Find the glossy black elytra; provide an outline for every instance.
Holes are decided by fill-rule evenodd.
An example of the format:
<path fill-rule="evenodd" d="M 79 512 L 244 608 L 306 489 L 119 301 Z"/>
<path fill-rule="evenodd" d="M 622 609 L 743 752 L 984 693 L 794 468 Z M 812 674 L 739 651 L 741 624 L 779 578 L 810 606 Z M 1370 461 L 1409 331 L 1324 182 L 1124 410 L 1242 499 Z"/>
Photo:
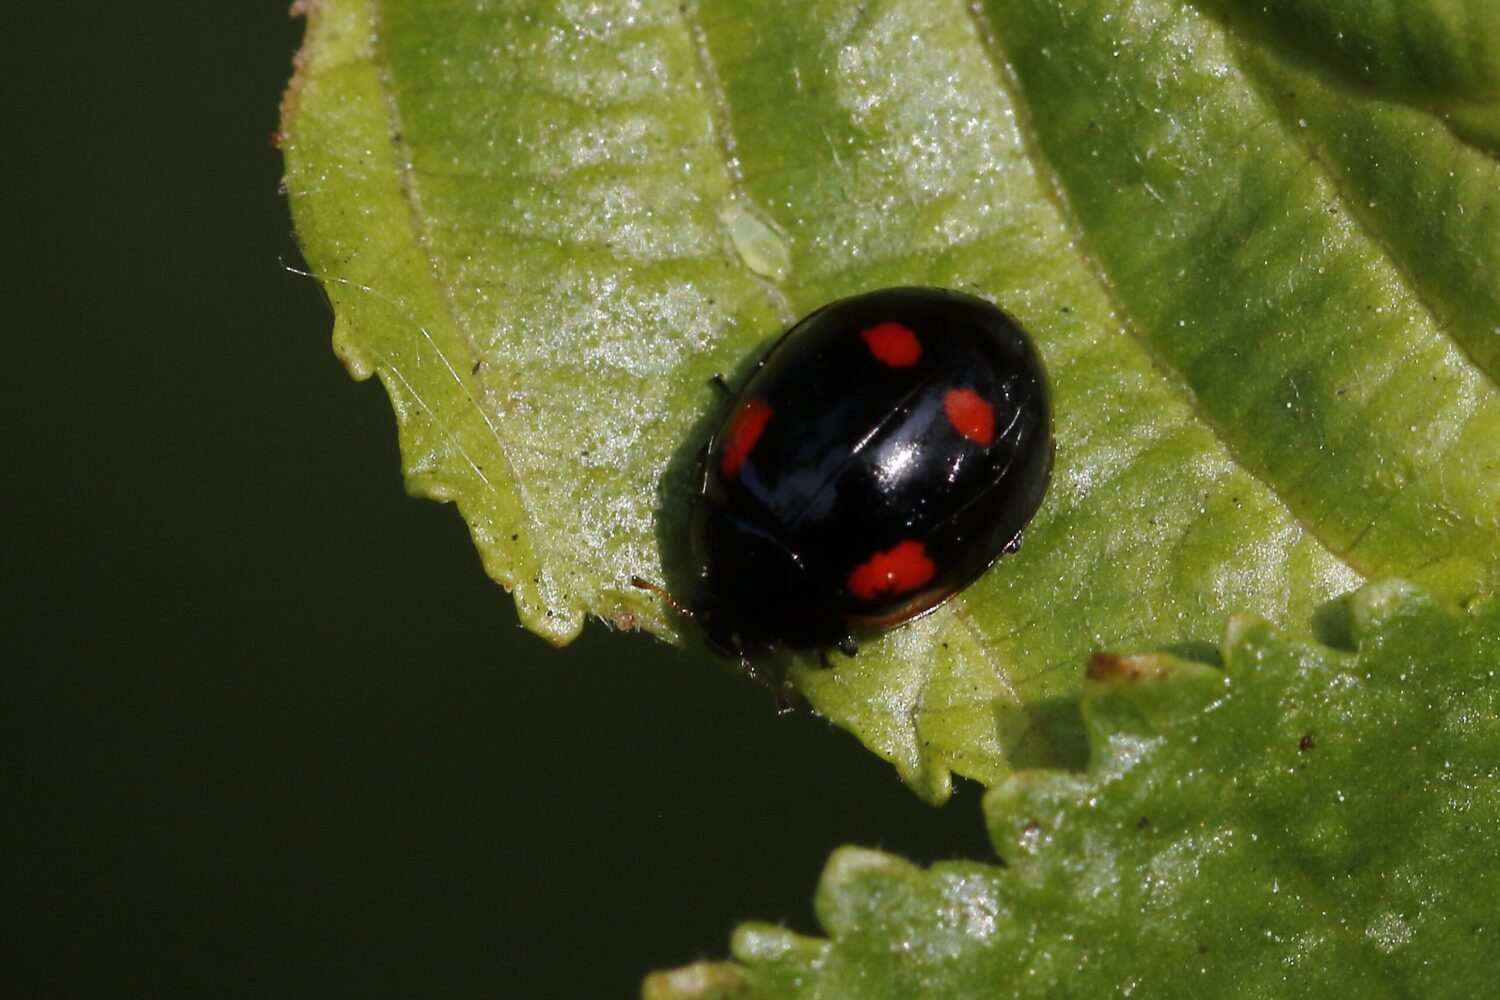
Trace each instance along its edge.
<path fill-rule="evenodd" d="M 875 291 L 832 302 L 798 322 L 774 345 L 733 400 L 705 455 L 702 486 L 691 522 L 691 546 L 701 579 L 688 612 L 700 623 L 710 644 L 725 655 L 756 658 L 778 647 L 855 649 L 856 630 L 891 628 L 932 610 L 971 582 L 1004 552 L 1018 546 L 1022 530 L 1039 506 L 1050 475 L 1053 451 L 1050 404 L 1043 368 L 1031 340 L 1014 320 L 985 300 L 948 290 L 906 287 Z"/>

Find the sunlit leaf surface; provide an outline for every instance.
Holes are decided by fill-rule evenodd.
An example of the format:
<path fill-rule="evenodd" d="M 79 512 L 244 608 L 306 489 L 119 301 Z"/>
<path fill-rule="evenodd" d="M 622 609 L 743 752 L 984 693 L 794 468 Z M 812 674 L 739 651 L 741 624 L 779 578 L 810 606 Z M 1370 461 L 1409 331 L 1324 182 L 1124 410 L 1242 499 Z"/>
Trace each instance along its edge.
<path fill-rule="evenodd" d="M 1177 2 L 1166 0 L 613 0 L 317 0 L 282 124 L 288 189 L 306 256 L 335 303 L 337 349 L 356 376 L 379 375 L 394 401 L 410 489 L 459 504 L 490 574 L 513 591 L 524 623 L 557 642 L 573 637 L 588 614 L 680 639 L 686 627 L 627 581 L 635 574 L 690 592 L 684 534 L 699 449 L 721 412 L 709 376 L 738 377 L 791 320 L 836 296 L 895 283 L 952 286 L 994 298 L 1033 332 L 1050 371 L 1058 423 L 1055 482 L 1022 548 L 941 611 L 823 669 L 811 658 L 789 663 L 790 676 L 814 708 L 852 731 L 926 797 L 941 801 L 955 772 L 993 784 L 1015 763 L 1077 759 L 1082 666 L 1095 648 L 1191 649 L 1237 611 L 1291 624 L 1368 578 L 1400 573 L 1455 601 L 1493 586 L 1500 547 L 1500 203 L 1497 176 L 1500 8 L 1489 0 Z"/>
<path fill-rule="evenodd" d="M 1350 600 L 1341 630 L 1355 652 L 1290 637 L 1258 619 L 1236 618 L 1222 646 L 1224 671 L 1165 655 L 1098 659 L 1083 700 L 1092 753 L 1084 773 L 1021 771 L 990 790 L 986 802 L 992 840 L 1007 866 L 949 862 L 924 870 L 880 852 L 846 847 L 831 859 L 816 899 L 825 940 L 766 925 L 741 927 L 732 946 L 742 965 L 702 964 L 650 977 L 644 993 L 651 1000 L 749 998 L 1226 997 L 1476 997 L 1492 993 L 1500 967 L 1495 901 L 1500 882 L 1500 717 L 1500 606 L 1488 601 L 1463 614 L 1433 595 L 1400 583 L 1372 584 Z"/>

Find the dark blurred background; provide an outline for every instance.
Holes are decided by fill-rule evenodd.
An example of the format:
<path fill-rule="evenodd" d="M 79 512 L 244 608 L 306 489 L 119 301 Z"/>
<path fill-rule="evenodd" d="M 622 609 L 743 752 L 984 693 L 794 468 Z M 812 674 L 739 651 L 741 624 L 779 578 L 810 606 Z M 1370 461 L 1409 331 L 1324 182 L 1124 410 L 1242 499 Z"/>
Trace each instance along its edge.
<path fill-rule="evenodd" d="M 5 322 L 0 361 L 7 501 L 0 757 L 0 978 L 12 996 L 363 995 L 633 996 L 647 970 L 725 954 L 734 922 L 755 917 L 813 932 L 810 895 L 828 851 L 844 841 L 889 848 L 920 860 L 988 855 L 974 788 L 935 811 L 904 790 L 889 767 L 806 711 L 778 719 L 766 693 L 717 662 L 593 624 L 575 645 L 558 651 L 520 629 L 507 594 L 486 579 L 456 510 L 403 495 L 393 418 L 380 387 L 350 381 L 329 350 L 330 315 L 318 287 L 283 268 L 299 264 L 270 138 L 301 28 L 280 0 L 136 3 L 55 1 L 0 12 L 7 133 L 3 157 Z"/>

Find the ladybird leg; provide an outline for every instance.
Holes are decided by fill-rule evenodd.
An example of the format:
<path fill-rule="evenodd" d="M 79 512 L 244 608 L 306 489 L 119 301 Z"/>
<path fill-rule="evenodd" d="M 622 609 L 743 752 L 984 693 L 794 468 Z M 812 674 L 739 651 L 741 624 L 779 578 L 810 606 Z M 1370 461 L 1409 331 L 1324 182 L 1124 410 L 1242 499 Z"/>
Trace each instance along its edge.
<path fill-rule="evenodd" d="M 779 685 L 767 673 L 763 671 L 747 656 L 741 655 L 739 660 L 741 669 L 753 680 L 765 687 L 771 694 L 775 703 L 777 714 L 782 715 L 791 711 L 791 707 L 782 692 Z"/>
<path fill-rule="evenodd" d="M 1012 554 L 1020 550 L 1023 542 L 1024 530 L 1017 532 L 1013 539 L 1006 543 L 1002 550 L 1002 554 Z"/>
<path fill-rule="evenodd" d="M 721 375 L 716 373 L 709 380 L 710 384 L 720 391 L 725 398 L 733 397 L 734 393 L 732 389 Z"/>
<path fill-rule="evenodd" d="M 858 645 L 856 640 L 852 633 L 844 636 L 838 641 L 837 645 L 843 655 L 848 657 L 852 657 L 856 655 L 858 651 Z"/>

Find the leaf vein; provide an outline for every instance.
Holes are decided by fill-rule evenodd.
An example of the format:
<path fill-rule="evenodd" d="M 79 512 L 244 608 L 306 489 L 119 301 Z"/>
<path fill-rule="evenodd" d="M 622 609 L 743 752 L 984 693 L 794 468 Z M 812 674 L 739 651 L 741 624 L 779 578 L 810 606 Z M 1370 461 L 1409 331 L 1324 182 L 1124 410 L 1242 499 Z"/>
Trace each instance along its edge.
<path fill-rule="evenodd" d="M 400 111 L 390 76 L 390 68 L 381 46 L 383 41 L 381 0 L 370 0 L 370 18 L 374 38 L 372 59 L 386 111 L 389 135 L 395 154 L 399 186 L 416 242 L 428 264 L 433 283 L 466 350 L 471 366 L 481 360 L 464 317 L 452 298 L 452 287 L 433 251 L 429 225 L 422 209 L 410 151 L 401 122 Z M 431 335 L 423 328 L 423 332 L 449 374 L 478 414 L 495 442 L 498 458 L 508 471 L 517 501 L 526 521 L 525 543 L 535 554 L 540 534 L 536 529 L 539 522 L 532 502 L 510 453 L 510 448 L 498 425 L 500 413 L 493 419 Z M 458 441 L 459 451 L 472 466 L 479 468 Z M 497 488 L 482 472 L 481 479 L 492 490 Z M 456 441 L 452 433 L 445 428 L 444 435 Z"/>
<path fill-rule="evenodd" d="M 1345 554 L 1334 549 L 1314 524 L 1302 516 L 1261 472 L 1247 463 L 1200 405 L 1194 392 L 1175 368 L 1163 360 L 1144 334 L 1138 330 L 1130 312 L 1104 267 L 1088 250 L 1088 234 L 1072 206 L 1060 172 L 1045 155 L 1022 87 L 1007 58 L 996 27 L 979 0 L 970 0 L 968 9 L 976 24 L 980 43 L 994 71 L 997 88 L 1007 94 L 1016 111 L 1016 128 L 1043 191 L 1052 203 L 1061 224 L 1070 232 L 1070 242 L 1077 250 L 1082 264 L 1097 284 L 1120 330 L 1139 346 L 1152 369 L 1178 396 L 1201 423 L 1212 430 L 1216 443 L 1223 448 L 1235 465 L 1258 482 L 1302 530 L 1333 558 L 1361 576 L 1369 575 Z"/>
<path fill-rule="evenodd" d="M 1323 157 L 1310 137 L 1290 121 L 1283 106 L 1271 96 L 1269 82 L 1233 54 L 1234 63 L 1279 127 L 1283 137 L 1304 151 L 1310 165 L 1343 206 L 1345 216 L 1352 221 L 1360 237 L 1373 247 L 1397 276 L 1403 289 L 1410 294 L 1430 320 L 1433 328 L 1442 334 L 1462 355 L 1470 366 L 1492 385 L 1500 384 L 1500 373 L 1489 370 L 1477 360 L 1467 345 L 1454 335 L 1451 321 L 1442 314 L 1429 298 L 1393 246 L 1381 236 L 1369 218 L 1359 199 L 1351 198 L 1335 171 Z M 1237 53 L 1237 46 L 1227 46 L 1228 52 Z"/>
<path fill-rule="evenodd" d="M 692 42 L 700 85 L 710 104 L 710 117 L 715 147 L 719 153 L 733 200 L 763 220 L 767 218 L 751 198 L 742 170 L 733 152 L 735 143 L 727 94 L 714 62 L 708 42 L 706 28 L 701 18 L 697 1 L 691 0 L 678 6 Z M 758 275 L 753 275 L 763 288 L 772 308 L 785 324 L 790 324 L 798 318 L 784 289 L 778 281 Z M 719 224 L 732 248 L 732 236 L 722 219 Z"/>

